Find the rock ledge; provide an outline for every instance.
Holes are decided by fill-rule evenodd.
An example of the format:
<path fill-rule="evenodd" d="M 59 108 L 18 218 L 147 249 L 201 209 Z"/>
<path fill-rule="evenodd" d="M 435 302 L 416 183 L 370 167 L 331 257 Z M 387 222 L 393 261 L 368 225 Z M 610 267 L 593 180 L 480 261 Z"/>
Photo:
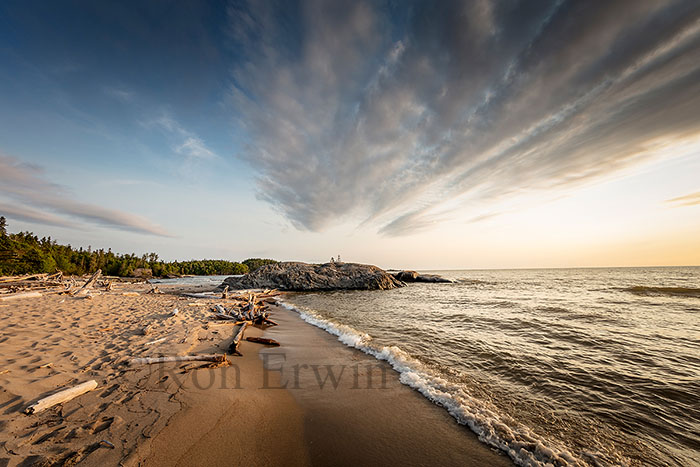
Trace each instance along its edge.
<path fill-rule="evenodd" d="M 219 288 L 227 286 L 234 290 L 258 288 L 275 289 L 290 291 L 362 290 L 389 289 L 405 286 L 403 282 L 376 266 L 353 263 L 338 263 L 310 264 L 299 262 L 282 262 L 263 266 L 253 272 L 240 277 L 227 277 Z"/>

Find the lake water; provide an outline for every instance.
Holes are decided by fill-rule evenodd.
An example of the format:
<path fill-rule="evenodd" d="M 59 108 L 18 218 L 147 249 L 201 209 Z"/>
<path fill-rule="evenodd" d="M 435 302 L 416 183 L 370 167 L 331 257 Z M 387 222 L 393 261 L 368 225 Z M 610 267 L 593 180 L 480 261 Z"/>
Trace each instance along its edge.
<path fill-rule="evenodd" d="M 288 307 L 299 311 L 301 318 L 334 334 L 344 343 L 389 362 L 401 375 L 401 381 L 448 410 L 453 417 L 479 435 L 482 441 L 507 453 L 518 465 L 700 465 L 700 267 L 676 268 L 647 268 L 429 271 L 455 280 L 454 284 L 415 284 L 389 291 L 359 291 L 295 294 L 284 297 Z"/>

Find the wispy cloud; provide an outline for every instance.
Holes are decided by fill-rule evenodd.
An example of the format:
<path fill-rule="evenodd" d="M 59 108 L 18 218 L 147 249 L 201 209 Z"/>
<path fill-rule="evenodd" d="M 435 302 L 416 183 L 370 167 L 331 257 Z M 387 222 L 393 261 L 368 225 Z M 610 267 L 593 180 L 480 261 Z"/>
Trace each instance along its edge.
<path fill-rule="evenodd" d="M 6 200 L 0 203 L 0 210 L 9 218 L 58 226 L 76 228 L 74 219 L 105 227 L 145 234 L 167 237 L 171 236 L 166 230 L 143 217 L 121 211 L 106 208 L 89 203 L 73 200 L 65 188 L 46 179 L 42 169 L 37 166 L 25 164 L 14 158 L 0 155 L 0 197 Z"/>
<path fill-rule="evenodd" d="M 147 123 L 146 126 L 157 126 L 166 131 L 175 138 L 172 148 L 178 154 L 188 159 L 201 160 L 210 160 L 221 159 L 218 155 L 206 146 L 203 140 L 199 138 L 196 134 L 186 129 L 170 116 L 165 113 L 158 118 Z"/>
<path fill-rule="evenodd" d="M 176 147 L 176 152 L 186 157 L 198 159 L 206 159 L 211 160 L 216 159 L 219 157 L 209 149 L 206 146 L 201 139 L 193 136 L 188 136 L 183 143 Z"/>
<path fill-rule="evenodd" d="M 690 194 L 670 199 L 669 199 L 664 202 L 672 204 L 675 206 L 691 206 L 700 205 L 700 192 L 696 192 Z"/>
<path fill-rule="evenodd" d="M 0 215 L 4 216 L 7 218 L 34 223 L 53 226 L 69 228 L 77 228 L 76 224 L 58 216 L 45 212 L 33 209 L 25 205 L 15 203 L 11 204 L 0 202 Z"/>
<path fill-rule="evenodd" d="M 104 93 L 120 101 L 127 103 L 131 103 L 134 99 L 134 92 L 122 87 L 106 86 L 103 89 Z"/>
<path fill-rule="evenodd" d="M 700 10 L 690 2 L 522 2 L 518 4 L 482 2 L 446 2 L 404 5 L 396 12 L 372 2 L 303 1 L 299 12 L 278 11 L 262 3 L 230 8 L 231 36 L 246 59 L 232 70 L 231 102 L 248 136 L 248 150 L 241 154 L 260 174 L 260 196 L 275 206 L 300 229 L 319 230 L 348 217 L 368 220 L 387 236 L 415 233 L 450 218 L 440 214 L 443 205 L 462 198 L 473 205 L 527 190 L 571 187 L 594 180 L 653 157 L 658 142 L 684 138 L 700 133 Z M 299 20 L 292 28 L 288 21 L 292 16 Z"/>

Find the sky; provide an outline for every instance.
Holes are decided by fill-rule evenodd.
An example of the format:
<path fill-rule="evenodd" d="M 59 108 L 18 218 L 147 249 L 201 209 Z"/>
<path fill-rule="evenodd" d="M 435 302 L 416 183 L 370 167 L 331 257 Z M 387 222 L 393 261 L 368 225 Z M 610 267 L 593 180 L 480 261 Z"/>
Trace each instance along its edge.
<path fill-rule="evenodd" d="M 0 210 L 12 232 L 28 230 L 72 245 L 139 254 L 154 251 L 167 260 L 205 258 L 240 260 L 253 256 L 324 263 L 332 256 L 385 267 L 425 269 L 700 265 L 700 4 L 696 1 L 370 1 L 63 1 L 1 1 L 0 6 Z"/>

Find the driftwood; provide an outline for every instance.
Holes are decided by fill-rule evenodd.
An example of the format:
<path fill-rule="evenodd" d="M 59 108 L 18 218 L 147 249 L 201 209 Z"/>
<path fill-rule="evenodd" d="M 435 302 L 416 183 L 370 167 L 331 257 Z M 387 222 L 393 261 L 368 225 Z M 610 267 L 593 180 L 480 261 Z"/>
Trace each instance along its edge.
<path fill-rule="evenodd" d="M 86 294 L 87 292 L 93 285 L 98 278 L 101 273 L 101 269 L 98 269 L 88 280 L 82 287 L 72 294 L 74 296 L 78 296 Z"/>
<path fill-rule="evenodd" d="M 145 345 L 151 345 L 166 341 L 167 339 L 167 337 L 163 337 L 163 338 L 158 339 L 145 343 Z"/>
<path fill-rule="evenodd" d="M 206 354 L 204 355 L 174 356 L 157 357 L 147 358 L 136 358 L 131 360 L 130 364 L 148 364 L 172 362 L 191 361 L 205 361 L 223 363 L 226 359 L 226 355 Z"/>
<path fill-rule="evenodd" d="M 280 325 L 277 322 L 273 321 L 268 318 L 264 318 L 263 321 L 266 325 L 267 324 L 275 326 Z"/>
<path fill-rule="evenodd" d="M 11 294 L 0 295 L 0 301 L 5 301 L 17 299 L 26 298 L 41 297 L 42 293 L 35 291 L 29 292 L 22 292 Z"/>
<path fill-rule="evenodd" d="M 37 413 L 58 404 L 71 400 L 76 397 L 85 393 L 94 390 L 97 386 L 97 381 L 92 380 L 58 392 L 52 395 L 39 400 L 25 409 L 25 413 L 30 414 Z"/>
<path fill-rule="evenodd" d="M 231 315 L 220 313 L 215 313 L 215 315 L 214 316 L 222 320 L 237 321 L 239 321 L 238 317 L 231 316 Z"/>
<path fill-rule="evenodd" d="M 19 276 L 14 276 L 0 277 L 0 282 L 15 282 L 36 279 L 46 278 L 49 275 L 44 273 L 42 274 L 38 274 Z"/>
<path fill-rule="evenodd" d="M 246 340 L 252 342 L 268 345 L 273 346 L 280 346 L 279 342 L 276 341 L 272 339 L 267 338 L 253 337 L 247 337 Z"/>
<path fill-rule="evenodd" d="M 248 322 L 244 322 L 237 331 L 234 335 L 233 339 L 229 347 L 228 352 L 231 354 L 235 354 L 242 355 L 238 350 L 238 346 L 247 326 Z"/>
<path fill-rule="evenodd" d="M 209 293 L 182 293 L 181 295 L 186 297 L 195 298 L 218 299 L 220 297 L 213 295 Z"/>
<path fill-rule="evenodd" d="M 225 320 L 215 321 L 211 321 L 206 323 L 207 326 L 212 325 L 240 325 L 247 321 L 248 324 L 252 324 L 252 322 L 243 320 L 238 321 L 227 319 Z"/>
<path fill-rule="evenodd" d="M 222 292 L 222 296 L 221 297 L 222 299 L 226 299 L 228 298 L 228 294 L 229 286 L 227 285 Z"/>

